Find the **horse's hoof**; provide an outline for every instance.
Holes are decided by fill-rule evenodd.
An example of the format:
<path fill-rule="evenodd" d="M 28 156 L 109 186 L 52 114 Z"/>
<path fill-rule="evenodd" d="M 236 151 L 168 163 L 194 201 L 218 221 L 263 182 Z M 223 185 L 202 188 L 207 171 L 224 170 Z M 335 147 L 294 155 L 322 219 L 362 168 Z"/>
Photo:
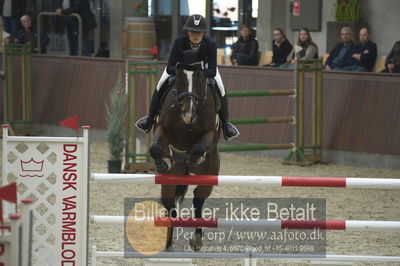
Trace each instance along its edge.
<path fill-rule="evenodd" d="M 156 161 L 157 172 L 160 173 L 166 172 L 167 171 L 171 169 L 172 168 L 172 164 L 171 160 L 167 159 L 161 159 L 163 160 Z"/>
<path fill-rule="evenodd" d="M 195 167 L 196 166 L 196 162 L 192 162 L 192 161 L 188 159 L 188 160 L 185 161 L 185 172 L 188 173 L 192 171 Z"/>
<path fill-rule="evenodd" d="M 165 249 L 166 252 L 174 252 L 174 249 L 172 244 L 168 245 L 167 245 Z"/>
<path fill-rule="evenodd" d="M 160 173 L 162 173 L 168 171 L 168 167 L 167 163 L 166 163 L 163 161 L 159 162 L 161 163 L 156 163 L 157 168 L 157 172 Z"/>
<path fill-rule="evenodd" d="M 192 237 L 189 241 L 189 244 L 193 251 L 198 252 L 200 251 L 203 245 L 202 239 L 202 235 L 196 233 L 193 238 Z"/>

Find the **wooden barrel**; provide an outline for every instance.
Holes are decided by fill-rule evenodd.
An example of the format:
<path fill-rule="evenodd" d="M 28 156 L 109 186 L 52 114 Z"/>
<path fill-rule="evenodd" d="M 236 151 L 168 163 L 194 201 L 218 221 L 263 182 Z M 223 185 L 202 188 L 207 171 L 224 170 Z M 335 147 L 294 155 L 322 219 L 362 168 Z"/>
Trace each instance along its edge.
<path fill-rule="evenodd" d="M 129 59 L 153 59 L 154 55 L 149 53 L 149 49 L 155 46 L 156 44 L 155 24 L 153 18 L 143 17 L 126 17 L 125 22 L 123 36 L 123 44 L 124 56 Z"/>

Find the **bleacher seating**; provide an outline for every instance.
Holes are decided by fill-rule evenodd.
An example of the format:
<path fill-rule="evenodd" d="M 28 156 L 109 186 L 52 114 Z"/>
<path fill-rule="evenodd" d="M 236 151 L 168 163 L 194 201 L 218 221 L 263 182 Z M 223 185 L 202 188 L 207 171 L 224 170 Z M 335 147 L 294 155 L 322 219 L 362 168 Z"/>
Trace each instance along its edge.
<path fill-rule="evenodd" d="M 224 56 L 225 52 L 223 48 L 218 48 L 217 51 L 217 65 L 221 65 L 224 64 L 224 58 L 225 60 Z"/>
<path fill-rule="evenodd" d="M 386 56 L 381 56 L 379 57 L 378 57 L 375 63 L 373 70 L 373 72 L 380 72 L 385 69 L 385 66 Z"/>
<path fill-rule="evenodd" d="M 261 52 L 261 54 L 259 62 L 259 66 L 265 65 L 271 63 L 272 61 L 272 57 L 273 55 L 272 50 L 269 50 Z"/>
<path fill-rule="evenodd" d="M 262 66 L 268 64 L 272 62 L 272 58 L 273 54 L 271 49 L 266 51 L 260 52 L 259 50 L 258 54 L 259 58 L 259 62 L 258 66 Z M 225 54 L 225 50 L 223 49 L 217 49 L 217 61 L 218 65 L 232 65 L 230 58 L 230 54 Z M 385 68 L 385 64 L 386 56 L 381 56 L 377 58 L 375 65 L 372 72 L 376 72 L 376 73 L 380 72 Z M 329 55 L 329 53 L 323 53 L 321 57 L 323 64 L 325 64 Z"/>

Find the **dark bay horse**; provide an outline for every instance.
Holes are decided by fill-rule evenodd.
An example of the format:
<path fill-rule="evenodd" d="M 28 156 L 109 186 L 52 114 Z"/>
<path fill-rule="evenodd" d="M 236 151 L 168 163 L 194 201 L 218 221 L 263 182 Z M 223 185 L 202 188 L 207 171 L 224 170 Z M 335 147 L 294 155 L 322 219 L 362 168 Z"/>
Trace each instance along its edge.
<path fill-rule="evenodd" d="M 190 174 L 203 175 L 218 175 L 220 166 L 220 160 L 217 146 L 220 135 L 220 127 L 217 114 L 220 104 L 216 90 L 209 85 L 201 67 L 201 61 L 187 66 L 178 66 L 176 73 L 176 83 L 168 92 L 162 105 L 160 115 L 155 128 L 154 142 L 150 148 L 150 153 L 155 162 L 158 174 L 186 175 Z M 176 217 L 177 213 L 172 210 L 176 205 L 177 200 L 182 200 L 186 193 L 188 186 L 180 185 L 161 185 L 161 199 L 164 206 L 169 212 L 170 217 Z M 193 206 L 195 210 L 195 218 L 201 218 L 202 209 L 205 199 L 210 196 L 213 186 L 199 185 L 194 189 Z M 199 251 L 202 246 L 202 237 L 203 233 L 201 228 L 196 228 L 193 237 L 190 241 L 190 245 L 194 251 Z M 167 248 L 172 246 L 173 228 L 168 228 Z"/>

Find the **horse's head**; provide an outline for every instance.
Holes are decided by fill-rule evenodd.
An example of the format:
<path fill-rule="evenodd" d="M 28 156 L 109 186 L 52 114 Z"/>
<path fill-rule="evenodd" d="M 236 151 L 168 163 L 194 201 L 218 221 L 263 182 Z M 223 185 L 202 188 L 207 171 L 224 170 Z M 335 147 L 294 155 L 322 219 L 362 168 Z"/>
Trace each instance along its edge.
<path fill-rule="evenodd" d="M 177 101 L 181 111 L 181 116 L 183 120 L 186 124 L 193 124 L 196 120 L 196 111 L 205 103 L 207 91 L 207 79 L 204 74 L 201 61 L 189 63 L 178 63 L 176 73 L 176 79 Z"/>

